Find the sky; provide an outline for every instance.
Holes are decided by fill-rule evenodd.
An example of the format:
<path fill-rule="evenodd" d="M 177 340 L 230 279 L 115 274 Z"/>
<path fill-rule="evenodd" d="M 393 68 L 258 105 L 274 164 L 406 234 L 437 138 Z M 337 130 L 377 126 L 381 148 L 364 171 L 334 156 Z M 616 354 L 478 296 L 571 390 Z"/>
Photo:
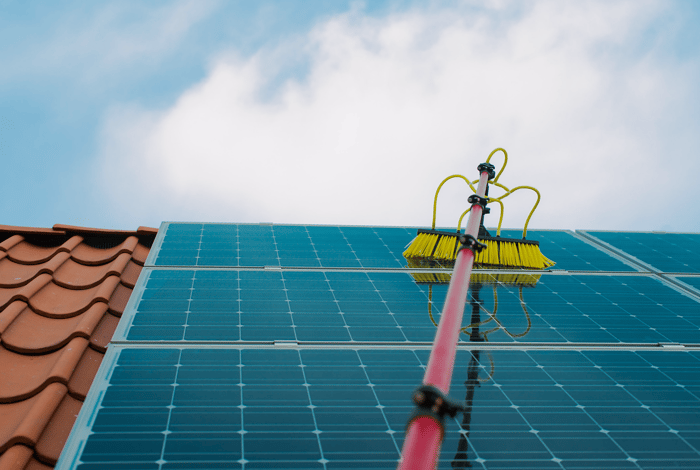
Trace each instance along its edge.
<path fill-rule="evenodd" d="M 508 152 L 508 163 L 499 181 L 507 187 L 532 186 L 542 193 L 529 228 L 700 232 L 700 27 L 700 3 L 692 1 L 341 1 L 301 0 L 270 1 L 72 2 L 0 1 L 0 225 L 50 227 L 56 223 L 130 230 L 141 225 L 159 227 L 162 221 L 395 225 L 424 226 L 431 224 L 434 193 L 442 179 L 455 173 L 478 179 L 477 165 L 499 146 Z M 437 205 L 437 225 L 455 227 L 472 191 L 461 179 L 444 184 Z M 525 188 L 504 198 L 504 227 L 521 228 L 537 196 Z M 498 223 L 497 205 L 485 222 L 488 227 Z M 499 152 L 491 160 L 500 171 L 505 161 Z M 504 193 L 493 187 L 492 197 Z"/>

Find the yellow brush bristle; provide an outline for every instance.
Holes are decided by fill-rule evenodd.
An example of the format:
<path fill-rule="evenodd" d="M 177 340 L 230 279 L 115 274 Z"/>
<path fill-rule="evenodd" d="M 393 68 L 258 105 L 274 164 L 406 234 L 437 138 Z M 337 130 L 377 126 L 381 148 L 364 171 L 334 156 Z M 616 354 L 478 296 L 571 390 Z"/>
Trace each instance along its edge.
<path fill-rule="evenodd" d="M 409 259 L 414 258 L 428 258 L 432 256 L 435 246 L 439 238 L 438 234 L 419 233 L 413 241 L 409 245 L 403 254 L 405 258 Z"/>
<path fill-rule="evenodd" d="M 474 262 L 478 265 L 533 269 L 545 269 L 556 264 L 541 253 L 538 245 L 500 240 L 481 240 L 487 247 L 476 253 Z M 432 233 L 419 233 L 403 253 L 404 257 L 409 261 L 409 267 L 428 267 L 424 262 L 431 262 L 435 263 L 455 261 L 460 246 L 457 235 L 451 235 Z"/>

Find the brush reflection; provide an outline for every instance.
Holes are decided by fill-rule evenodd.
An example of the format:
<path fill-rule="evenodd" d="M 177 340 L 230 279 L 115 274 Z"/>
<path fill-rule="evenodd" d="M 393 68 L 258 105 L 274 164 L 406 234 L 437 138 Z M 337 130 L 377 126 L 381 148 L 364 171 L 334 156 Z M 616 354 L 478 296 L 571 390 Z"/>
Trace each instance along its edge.
<path fill-rule="evenodd" d="M 518 273 L 473 273 L 470 279 L 470 291 L 468 299 L 470 309 L 465 311 L 465 318 L 471 312 L 468 325 L 462 328 L 462 333 L 467 336 L 469 342 L 489 342 L 489 335 L 501 330 L 510 338 L 516 341 L 524 337 L 530 332 L 532 324 L 523 293 L 524 288 L 535 287 L 541 275 Z M 491 380 L 495 372 L 495 366 L 491 352 L 475 350 L 471 352 L 465 384 L 466 391 L 460 435 L 456 452 L 450 466 L 456 469 L 473 467 L 473 462 L 469 460 L 469 437 L 471 430 L 471 422 L 475 391 L 481 384 Z M 513 288 L 517 288 L 520 308 L 525 318 L 526 326 L 522 331 L 515 331 L 498 318 L 499 300 L 499 288 L 504 293 L 510 294 Z M 428 284 L 428 311 L 431 322 L 437 326 L 432 309 L 434 285 L 448 285 L 451 277 L 450 273 L 414 273 L 414 278 L 418 284 Z M 493 306 L 491 311 L 485 306 L 481 296 L 482 289 L 490 287 L 493 292 Z M 487 358 L 488 367 L 482 366 L 481 361 Z"/>
<path fill-rule="evenodd" d="M 470 291 L 468 299 L 472 313 L 470 323 L 462 328 L 462 333 L 468 336 L 468 341 L 489 341 L 489 335 L 498 331 L 502 331 L 510 338 L 517 341 L 528 334 L 532 326 L 531 318 L 524 299 L 523 289 L 536 286 L 541 275 L 517 273 L 497 273 L 493 274 L 479 273 L 473 273 L 470 279 Z M 498 318 L 499 300 L 499 289 L 506 289 L 506 287 L 514 287 L 518 288 L 519 305 L 524 317 L 526 324 L 523 331 L 515 332 Z M 433 285 L 448 285 L 451 277 L 450 273 L 414 273 L 413 276 L 418 284 L 428 284 L 428 313 L 431 321 L 437 328 L 438 322 L 433 314 Z M 481 290 L 485 287 L 491 287 L 493 292 L 493 306 L 491 310 L 487 308 L 481 298 Z M 480 314 L 482 310 L 485 315 L 483 320 Z"/>

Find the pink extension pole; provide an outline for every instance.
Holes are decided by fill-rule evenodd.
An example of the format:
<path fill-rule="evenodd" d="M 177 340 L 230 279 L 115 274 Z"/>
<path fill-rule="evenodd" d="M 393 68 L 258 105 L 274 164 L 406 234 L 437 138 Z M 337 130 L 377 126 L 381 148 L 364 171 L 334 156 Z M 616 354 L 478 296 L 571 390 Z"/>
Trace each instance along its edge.
<path fill-rule="evenodd" d="M 443 396 L 432 396 L 433 401 L 421 407 L 421 403 L 430 390 L 418 390 L 414 395 L 414 400 L 419 406 L 409 422 L 397 470 L 423 470 L 436 469 L 444 433 L 442 418 L 445 412 L 440 411 L 449 392 L 464 309 L 468 293 L 470 276 L 472 270 L 476 246 L 472 244 L 469 248 L 459 250 L 429 360 L 423 380 L 423 386 L 434 386 Z M 484 201 L 489 178 L 493 178 L 493 166 L 489 164 L 482 164 L 478 166 L 480 177 L 477 189 L 477 197 L 472 196 L 468 199 L 473 202 L 464 236 L 476 243 L 483 210 L 482 205 L 475 201 Z"/>

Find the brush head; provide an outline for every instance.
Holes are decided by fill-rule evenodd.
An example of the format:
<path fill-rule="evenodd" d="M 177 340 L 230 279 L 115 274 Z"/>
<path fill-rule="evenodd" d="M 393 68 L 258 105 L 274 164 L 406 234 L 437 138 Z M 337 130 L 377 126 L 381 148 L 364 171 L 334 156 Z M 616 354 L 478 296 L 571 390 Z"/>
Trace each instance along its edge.
<path fill-rule="evenodd" d="M 477 267 L 487 267 L 522 269 L 545 269 L 556 264 L 544 256 L 539 250 L 539 242 L 531 240 L 494 237 L 485 234 L 479 237 L 479 241 L 486 245 L 485 249 L 476 251 L 474 262 Z M 460 240 L 461 233 L 437 230 L 419 229 L 416 237 L 403 253 L 408 262 L 408 267 L 451 267 L 450 263 L 454 264 L 457 254 L 462 247 Z"/>

